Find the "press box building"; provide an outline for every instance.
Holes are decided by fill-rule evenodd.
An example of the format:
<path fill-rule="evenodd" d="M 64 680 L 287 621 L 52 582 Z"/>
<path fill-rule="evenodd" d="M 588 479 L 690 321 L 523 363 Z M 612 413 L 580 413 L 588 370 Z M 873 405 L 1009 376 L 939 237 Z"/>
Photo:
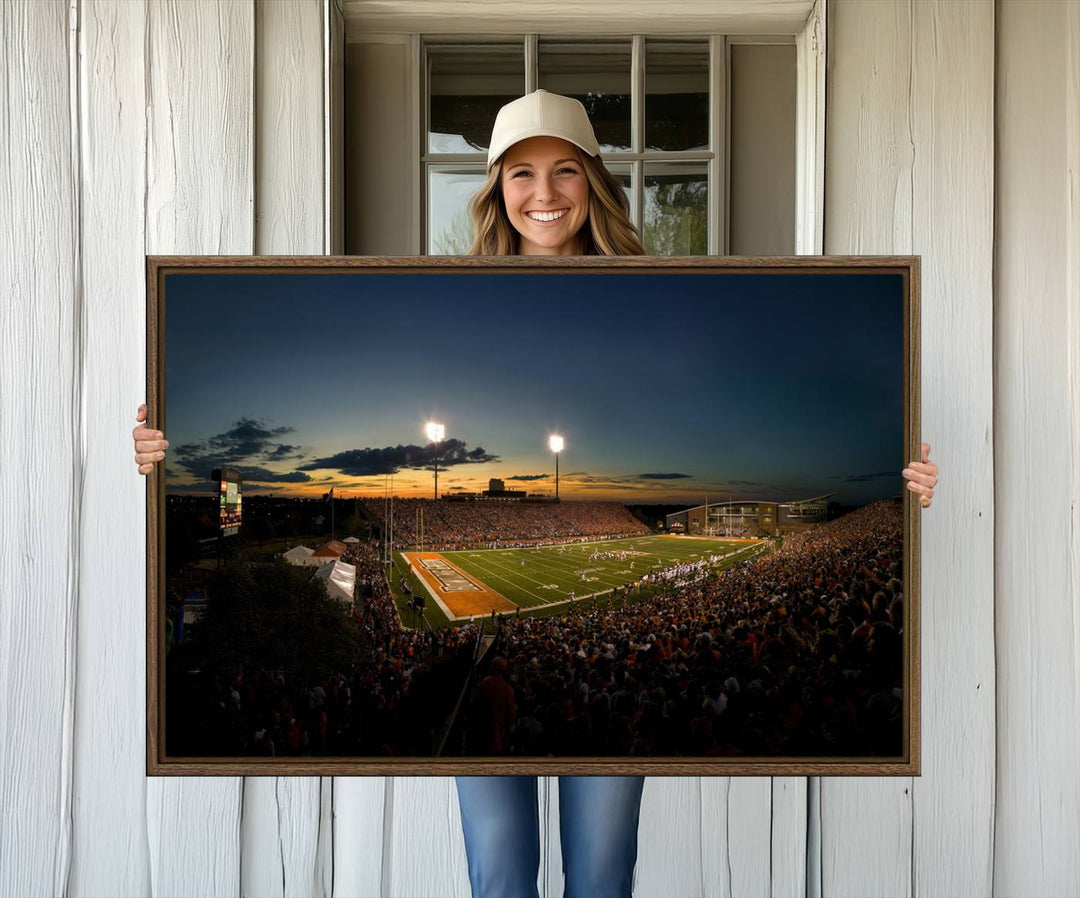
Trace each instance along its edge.
<path fill-rule="evenodd" d="M 746 531 L 752 534 L 776 535 L 800 531 L 827 520 L 827 501 L 834 493 L 796 501 L 780 502 L 744 499 L 705 504 L 667 515 L 666 528 L 668 532 L 695 535 L 721 535 Z"/>

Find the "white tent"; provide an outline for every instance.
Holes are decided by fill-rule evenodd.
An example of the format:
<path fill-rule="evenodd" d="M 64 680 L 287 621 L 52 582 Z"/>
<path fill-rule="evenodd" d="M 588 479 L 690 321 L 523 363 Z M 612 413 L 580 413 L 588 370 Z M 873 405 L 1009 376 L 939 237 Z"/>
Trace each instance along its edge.
<path fill-rule="evenodd" d="M 335 561 L 323 565 L 315 572 L 315 576 L 325 581 L 328 594 L 332 597 L 351 604 L 353 601 L 356 570 L 355 566 L 339 561 Z"/>
<path fill-rule="evenodd" d="M 341 541 L 348 544 L 357 544 L 361 541 L 355 537 L 346 537 Z"/>
<path fill-rule="evenodd" d="M 312 561 L 313 549 L 303 546 L 297 546 L 283 553 L 284 560 L 290 564 L 301 566 L 309 565 L 314 566 L 322 562 L 317 559 Z"/>

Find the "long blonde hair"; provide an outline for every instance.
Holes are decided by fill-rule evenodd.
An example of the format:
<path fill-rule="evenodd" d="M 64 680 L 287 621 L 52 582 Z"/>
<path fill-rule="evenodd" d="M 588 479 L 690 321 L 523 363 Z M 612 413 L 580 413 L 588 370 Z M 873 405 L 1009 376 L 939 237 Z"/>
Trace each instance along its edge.
<path fill-rule="evenodd" d="M 629 219 L 629 203 L 620 183 L 598 157 L 578 153 L 590 188 L 587 221 L 579 233 L 583 239 L 582 255 L 645 255 L 636 229 Z M 504 154 L 490 169 L 486 180 L 470 201 L 468 208 L 473 227 L 474 240 L 469 255 L 519 255 L 519 235 L 510 222 L 506 212 L 501 190 L 501 177 Z"/>

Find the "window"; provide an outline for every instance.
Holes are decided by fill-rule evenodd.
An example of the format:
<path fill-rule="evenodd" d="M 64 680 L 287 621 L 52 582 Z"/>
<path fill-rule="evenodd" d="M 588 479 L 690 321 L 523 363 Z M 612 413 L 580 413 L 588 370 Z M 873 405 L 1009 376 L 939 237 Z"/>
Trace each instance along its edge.
<path fill-rule="evenodd" d="M 732 244 L 727 235 L 740 224 L 729 220 L 729 192 L 728 84 L 739 77 L 729 70 L 735 57 L 725 37 L 552 37 L 529 35 L 466 41 L 426 38 L 421 45 L 423 124 L 421 146 L 423 252 L 435 254 L 467 254 L 473 236 L 466 203 L 485 178 L 487 142 L 496 113 L 503 104 L 537 87 L 581 99 L 593 122 L 605 164 L 622 182 L 647 253 L 659 255 L 722 253 Z M 771 113 L 790 120 L 790 171 L 772 171 L 756 192 L 773 191 L 773 183 L 791 182 L 777 192 L 786 205 L 777 211 L 766 196 L 747 213 L 749 219 L 786 217 L 794 234 L 794 45 L 788 37 L 775 39 L 791 57 L 790 83 L 778 92 L 792 97 L 791 108 Z M 794 252 L 792 246 L 759 246 L 755 252 Z M 754 96 L 754 108 L 764 109 L 761 91 Z M 777 141 L 775 127 L 767 137 L 772 145 Z M 786 68 L 778 77 L 789 78 Z"/>

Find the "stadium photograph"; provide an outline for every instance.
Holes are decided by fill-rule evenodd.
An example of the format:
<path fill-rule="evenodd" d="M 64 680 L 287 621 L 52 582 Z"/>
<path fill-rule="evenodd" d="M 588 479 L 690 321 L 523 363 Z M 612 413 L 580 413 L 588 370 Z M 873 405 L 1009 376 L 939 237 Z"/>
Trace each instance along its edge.
<path fill-rule="evenodd" d="M 158 278 L 160 408 L 171 446 L 158 491 L 148 670 L 160 760 L 215 764 L 231 760 L 337 772 L 350 760 L 397 774 L 431 771 L 422 762 L 450 760 L 456 773 L 498 772 L 500 765 L 547 764 L 693 762 L 906 762 L 911 753 L 913 616 L 905 560 L 904 464 L 910 414 L 909 279 L 898 268 L 841 270 L 771 267 L 761 271 L 666 266 L 636 271 L 539 267 L 486 271 L 478 264 L 397 270 L 203 267 L 194 259 Z"/>

